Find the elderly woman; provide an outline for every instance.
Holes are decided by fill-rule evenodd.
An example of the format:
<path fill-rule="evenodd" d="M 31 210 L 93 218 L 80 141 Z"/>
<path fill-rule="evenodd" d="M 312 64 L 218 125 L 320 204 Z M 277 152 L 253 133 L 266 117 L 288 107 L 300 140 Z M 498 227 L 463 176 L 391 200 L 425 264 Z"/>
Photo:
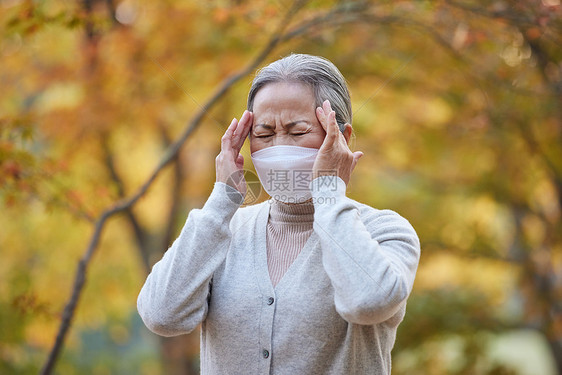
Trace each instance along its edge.
<path fill-rule="evenodd" d="M 406 301 L 412 289 L 420 254 L 418 237 L 409 222 L 392 211 L 375 209 L 346 197 L 346 188 L 355 165 L 363 153 L 349 150 L 352 112 L 349 93 L 343 76 L 331 62 L 320 57 L 294 54 L 274 62 L 257 73 L 249 93 L 248 108 L 239 120 L 233 120 L 221 140 L 221 151 L 216 160 L 216 184 L 203 208 L 192 210 L 180 235 L 149 275 L 138 297 L 138 311 L 149 329 L 160 335 L 172 336 L 191 332 L 201 323 L 201 373 L 206 374 L 390 374 L 392 350 L 398 326 L 405 314 Z M 242 173 L 244 160 L 239 151 L 248 135 L 252 158 L 262 184 L 273 199 L 251 206 L 241 207 L 247 188 Z"/>

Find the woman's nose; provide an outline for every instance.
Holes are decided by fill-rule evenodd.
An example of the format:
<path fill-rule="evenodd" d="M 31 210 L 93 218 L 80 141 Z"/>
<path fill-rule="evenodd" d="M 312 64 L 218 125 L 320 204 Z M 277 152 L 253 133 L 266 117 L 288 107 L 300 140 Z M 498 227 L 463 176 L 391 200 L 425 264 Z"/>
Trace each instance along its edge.
<path fill-rule="evenodd" d="M 277 134 L 272 137 L 271 145 L 272 144 L 273 146 L 280 145 L 290 145 L 291 143 L 289 137 L 288 137 L 285 135 L 281 134 Z"/>

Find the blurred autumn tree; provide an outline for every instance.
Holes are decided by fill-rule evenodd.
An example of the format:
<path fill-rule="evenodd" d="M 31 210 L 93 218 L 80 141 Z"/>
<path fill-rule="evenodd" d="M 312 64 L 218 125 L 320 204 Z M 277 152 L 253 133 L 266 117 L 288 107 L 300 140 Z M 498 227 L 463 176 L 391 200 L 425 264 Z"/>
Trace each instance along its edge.
<path fill-rule="evenodd" d="M 42 1 L 11 0 L 0 3 L 0 192 L 3 206 L 0 221 L 0 373 L 37 373 L 49 356 L 58 373 L 147 373 L 184 374 L 197 372 L 198 334 L 160 340 L 161 359 L 153 352 L 155 338 L 140 327 L 135 311 L 136 295 L 151 265 L 161 256 L 180 229 L 190 208 L 202 206 L 212 186 L 219 139 L 230 119 L 241 115 L 254 68 L 293 51 L 328 56 L 342 71 L 350 83 L 354 108 L 355 149 L 366 152 L 354 174 L 348 194 L 374 207 L 394 209 L 410 220 L 420 235 L 423 255 L 415 287 L 394 351 L 394 374 L 527 374 L 515 357 L 510 363 L 497 347 L 512 332 L 535 332 L 540 341 L 526 343 L 523 353 L 542 343 L 549 349 L 539 371 L 562 374 L 562 48 L 562 13 L 559 0 L 463 1 L 210 1 L 202 2 L 122 0 Z M 62 357 L 52 356 L 56 334 Z M 74 278 L 79 258 L 78 276 L 88 276 L 85 284 Z M 72 330 L 61 333 L 63 327 L 72 321 Z"/>

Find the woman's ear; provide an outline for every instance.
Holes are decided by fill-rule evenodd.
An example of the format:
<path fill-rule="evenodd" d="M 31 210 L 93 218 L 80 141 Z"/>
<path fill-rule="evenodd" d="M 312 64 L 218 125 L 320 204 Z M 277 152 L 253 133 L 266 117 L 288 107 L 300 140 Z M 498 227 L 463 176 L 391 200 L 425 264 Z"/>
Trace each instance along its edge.
<path fill-rule="evenodd" d="M 342 132 L 347 144 L 349 144 L 352 132 L 352 125 L 348 123 L 347 122 L 344 126 L 343 132 Z"/>

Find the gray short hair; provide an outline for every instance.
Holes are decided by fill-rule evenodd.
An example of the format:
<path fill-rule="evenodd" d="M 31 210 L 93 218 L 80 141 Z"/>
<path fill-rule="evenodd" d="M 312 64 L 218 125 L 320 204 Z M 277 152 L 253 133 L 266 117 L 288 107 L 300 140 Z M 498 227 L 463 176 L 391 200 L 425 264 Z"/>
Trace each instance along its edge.
<path fill-rule="evenodd" d="M 330 101 L 332 108 L 336 113 L 336 120 L 342 132 L 346 123 L 352 124 L 352 112 L 351 101 L 349 91 L 344 77 L 333 63 L 322 57 L 315 56 L 304 54 L 291 54 L 268 65 L 258 71 L 253 81 L 249 92 L 247 106 L 248 110 L 252 111 L 255 97 L 258 91 L 269 83 L 282 82 L 287 82 L 302 83 L 310 86 L 313 90 L 315 97 L 315 105 L 320 107 L 327 98 Z"/>

